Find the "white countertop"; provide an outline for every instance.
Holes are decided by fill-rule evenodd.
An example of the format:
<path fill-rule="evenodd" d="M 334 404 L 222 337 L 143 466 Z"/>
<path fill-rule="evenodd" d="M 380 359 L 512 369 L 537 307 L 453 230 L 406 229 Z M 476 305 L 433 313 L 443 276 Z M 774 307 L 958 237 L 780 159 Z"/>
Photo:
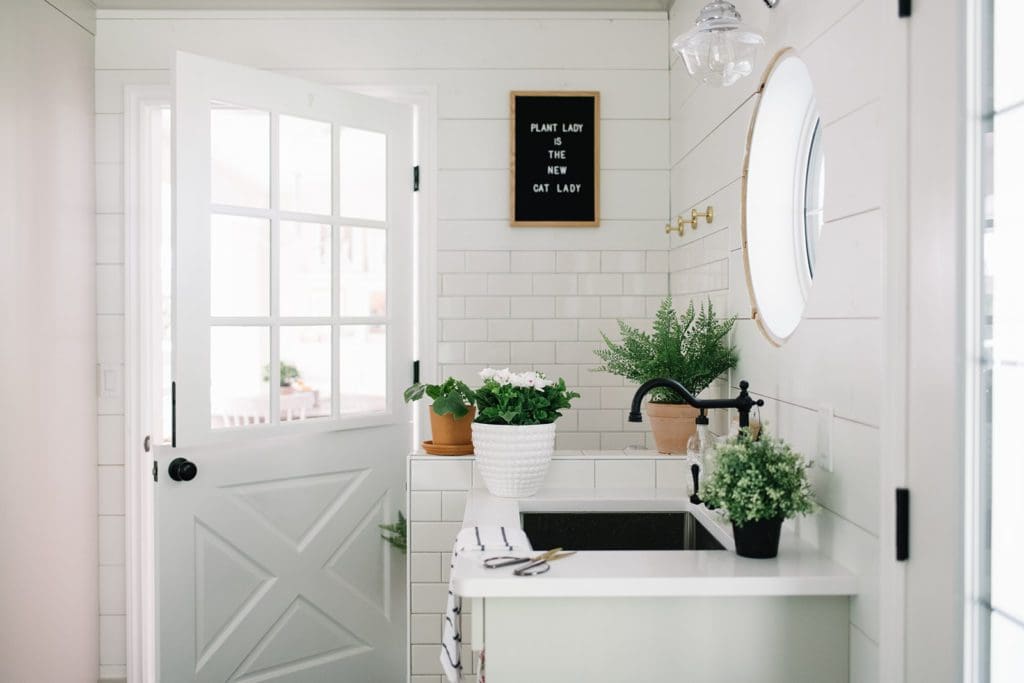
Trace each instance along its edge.
<path fill-rule="evenodd" d="M 857 576 L 825 557 L 814 547 L 784 530 L 777 558 L 762 561 L 736 556 L 730 526 L 702 505 L 692 506 L 684 489 L 547 489 L 528 499 L 505 499 L 492 496 L 485 490 L 473 490 L 468 495 L 463 525 L 520 527 L 520 511 L 689 511 L 727 550 L 647 551 L 583 551 L 553 563 L 549 573 L 528 577 L 515 577 L 512 572 L 516 568 L 485 569 L 480 562 L 488 554 L 463 552 L 457 559 L 450 577 L 454 591 L 465 598 L 528 597 L 642 597 L 727 596 L 838 596 L 857 594 Z"/>

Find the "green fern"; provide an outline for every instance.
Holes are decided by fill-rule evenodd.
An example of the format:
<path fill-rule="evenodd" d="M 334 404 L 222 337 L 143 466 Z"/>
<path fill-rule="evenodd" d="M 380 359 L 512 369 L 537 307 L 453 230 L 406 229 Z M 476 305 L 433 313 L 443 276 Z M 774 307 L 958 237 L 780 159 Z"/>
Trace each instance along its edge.
<path fill-rule="evenodd" d="M 407 521 L 402 512 L 398 510 L 398 521 L 391 524 L 378 524 L 378 527 L 388 534 L 381 533 L 381 537 L 391 545 L 405 553 L 407 550 Z"/>
<path fill-rule="evenodd" d="M 683 314 L 677 315 L 672 307 L 672 300 L 669 295 L 662 303 L 653 322 L 653 334 L 632 327 L 619 320 L 621 342 L 614 342 L 602 333 L 606 347 L 594 352 L 604 363 L 595 370 L 609 372 L 639 383 L 656 378 L 666 378 L 678 380 L 695 396 L 701 392 L 723 373 L 735 367 L 738 361 L 737 350 L 727 339 L 735 324 L 736 317 L 718 320 L 710 300 L 697 311 L 692 302 Z M 651 393 L 653 402 L 680 403 L 682 398 L 669 390 L 657 389 Z"/>

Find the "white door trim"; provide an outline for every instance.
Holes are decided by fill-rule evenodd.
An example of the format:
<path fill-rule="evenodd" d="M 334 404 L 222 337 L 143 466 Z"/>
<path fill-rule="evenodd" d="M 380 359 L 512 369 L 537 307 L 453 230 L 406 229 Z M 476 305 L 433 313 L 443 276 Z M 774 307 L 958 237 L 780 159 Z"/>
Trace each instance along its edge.
<path fill-rule="evenodd" d="M 142 143 L 143 115 L 154 108 L 170 106 L 172 95 L 170 85 L 125 85 L 124 114 L 124 214 L 125 394 L 124 425 L 125 465 L 126 680 L 130 683 L 152 683 L 156 681 L 154 526 L 152 477 L 152 459 L 142 451 L 143 440 L 152 430 L 149 412 L 141 407 L 159 399 L 149 381 L 147 347 L 143 334 L 151 312 L 145 305 L 146 293 L 159 286 L 158 272 L 141 267 L 152 247 L 140 194 L 140 182 L 145 149 Z M 419 357 L 423 373 L 436 374 L 437 318 L 436 254 L 437 234 L 437 91 L 435 86 L 361 85 L 351 89 L 411 103 L 416 106 L 417 159 L 421 169 L 421 188 L 415 209 L 418 231 L 417 261 L 418 296 L 415 328 L 419 336 Z M 418 413 L 417 429 L 421 429 L 425 413 Z"/>

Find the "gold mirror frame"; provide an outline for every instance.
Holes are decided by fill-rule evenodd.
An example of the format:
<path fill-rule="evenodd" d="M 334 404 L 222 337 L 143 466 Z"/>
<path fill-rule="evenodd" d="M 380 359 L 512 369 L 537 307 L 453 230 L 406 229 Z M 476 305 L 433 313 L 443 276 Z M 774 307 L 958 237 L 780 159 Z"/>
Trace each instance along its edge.
<path fill-rule="evenodd" d="M 757 99 L 747 133 L 741 180 L 741 234 L 744 274 L 751 306 L 751 316 L 763 336 L 775 347 L 780 347 L 792 335 L 781 337 L 772 332 L 759 314 L 756 295 L 751 277 L 750 259 L 748 245 L 748 219 L 747 208 L 748 174 L 752 141 L 766 85 L 775 69 L 784 57 L 797 55 L 796 48 L 784 47 L 774 54 L 765 69 L 755 94 Z"/>

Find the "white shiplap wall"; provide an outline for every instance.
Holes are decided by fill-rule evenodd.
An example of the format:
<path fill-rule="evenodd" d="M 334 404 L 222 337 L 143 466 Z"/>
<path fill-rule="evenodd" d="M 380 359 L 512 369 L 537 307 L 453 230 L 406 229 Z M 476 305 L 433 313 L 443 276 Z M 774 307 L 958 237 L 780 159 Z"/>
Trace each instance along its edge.
<path fill-rule="evenodd" d="M 880 123 L 883 78 L 878 27 L 883 9 L 881 0 L 787 0 L 771 11 L 759 0 L 737 0 L 743 18 L 764 32 L 768 40 L 753 76 L 726 90 L 699 86 L 676 59 L 671 66 L 671 203 L 673 215 L 712 204 L 716 211 L 715 223 L 673 238 L 670 253 L 670 289 L 682 305 L 687 299 L 708 297 L 739 317 L 736 335 L 741 361 L 731 380 L 745 379 L 768 401 L 761 413 L 774 430 L 806 455 L 816 452 L 819 406 L 832 405 L 834 471 L 811 470 L 822 511 L 798 524 L 800 533 L 863 577 L 862 593 L 854 599 L 851 614 L 851 682 L 866 683 L 878 680 L 879 607 L 878 603 L 880 406 L 884 390 L 882 349 L 883 195 L 887 175 Z M 742 166 L 747 132 L 761 72 L 778 48 L 797 47 L 811 72 L 823 120 L 826 163 L 826 224 L 819 247 L 817 275 L 803 321 L 791 339 L 779 349 L 769 345 L 750 318 L 750 306 L 743 270 L 740 224 Z M 678 0 L 671 14 L 670 35 L 685 31 L 702 4 L 699 0 Z"/>
<path fill-rule="evenodd" d="M 437 92 L 439 169 L 437 215 L 440 372 L 466 375 L 487 364 L 538 368 L 564 377 L 584 395 L 560 426 L 560 448 L 619 448 L 644 441 L 646 427 L 627 425 L 624 414 L 629 392 L 620 379 L 589 372 L 600 330 L 613 330 L 616 317 L 645 322 L 667 288 L 667 239 L 662 229 L 669 210 L 669 115 L 668 22 L 664 13 L 452 13 L 400 12 L 234 14 L 222 12 L 100 13 L 96 39 L 96 120 L 98 352 L 101 363 L 123 363 L 123 113 L 125 84 L 169 84 L 171 58 L 177 49 L 333 84 L 433 86 Z M 512 90 L 597 90 L 601 92 L 602 227 L 595 229 L 513 229 L 508 226 L 508 92 Z M 101 661 L 103 674 L 117 677 L 125 663 L 124 630 L 123 401 L 107 399 L 99 407 Z"/>

